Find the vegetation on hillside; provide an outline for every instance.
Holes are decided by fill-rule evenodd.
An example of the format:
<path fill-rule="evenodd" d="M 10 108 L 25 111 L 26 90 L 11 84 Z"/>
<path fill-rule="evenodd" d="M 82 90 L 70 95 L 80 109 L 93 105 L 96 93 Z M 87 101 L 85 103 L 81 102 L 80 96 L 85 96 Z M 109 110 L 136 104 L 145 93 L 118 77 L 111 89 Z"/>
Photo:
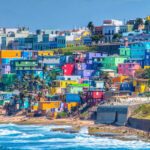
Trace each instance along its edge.
<path fill-rule="evenodd" d="M 71 55 L 75 52 L 96 52 L 97 51 L 97 47 L 95 46 L 90 47 L 86 46 L 78 46 L 74 47 L 68 47 L 62 48 L 52 49 L 50 50 L 55 52 L 54 53 L 58 54 Z"/>
<path fill-rule="evenodd" d="M 136 109 L 132 116 L 133 118 L 144 119 L 150 119 L 150 104 L 144 104 L 142 105 Z"/>

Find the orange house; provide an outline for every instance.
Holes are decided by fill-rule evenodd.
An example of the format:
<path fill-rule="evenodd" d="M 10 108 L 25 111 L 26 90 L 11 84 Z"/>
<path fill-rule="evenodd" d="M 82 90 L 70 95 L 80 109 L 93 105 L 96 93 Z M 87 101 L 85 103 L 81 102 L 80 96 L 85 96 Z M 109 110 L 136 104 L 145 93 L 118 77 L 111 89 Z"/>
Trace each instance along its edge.
<path fill-rule="evenodd" d="M 128 78 L 128 76 L 119 76 L 121 77 L 116 77 L 112 78 L 112 81 L 114 84 L 119 83 L 123 83 L 124 79 Z"/>
<path fill-rule="evenodd" d="M 5 58 L 21 58 L 21 50 L 1 50 L 0 53 L 0 59 Z"/>

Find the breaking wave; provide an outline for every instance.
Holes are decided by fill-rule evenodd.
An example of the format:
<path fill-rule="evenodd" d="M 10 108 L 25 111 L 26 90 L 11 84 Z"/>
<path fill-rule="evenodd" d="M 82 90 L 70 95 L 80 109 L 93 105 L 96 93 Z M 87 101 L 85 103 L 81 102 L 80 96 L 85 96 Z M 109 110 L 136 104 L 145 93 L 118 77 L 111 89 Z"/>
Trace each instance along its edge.
<path fill-rule="evenodd" d="M 146 143 L 142 141 L 124 141 L 103 137 L 97 137 L 88 135 L 88 131 L 86 127 L 81 128 L 80 132 L 75 134 L 56 132 L 51 132 L 51 129 L 56 128 L 70 128 L 70 126 L 57 126 L 53 125 L 49 126 L 33 125 L 24 125 L 22 126 L 10 124 L 8 125 L 0 125 L 0 149 L 2 148 L 1 147 L 6 149 L 19 150 L 23 149 L 26 150 L 57 150 L 149 150 L 150 148 L 150 143 Z"/>

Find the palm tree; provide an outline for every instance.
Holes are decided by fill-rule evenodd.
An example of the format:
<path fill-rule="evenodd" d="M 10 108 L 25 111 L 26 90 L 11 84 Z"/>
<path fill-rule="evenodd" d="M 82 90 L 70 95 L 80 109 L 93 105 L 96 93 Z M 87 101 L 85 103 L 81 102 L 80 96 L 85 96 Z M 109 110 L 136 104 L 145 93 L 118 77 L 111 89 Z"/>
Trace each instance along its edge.
<path fill-rule="evenodd" d="M 140 26 L 143 26 L 144 24 L 143 19 L 141 18 L 137 18 L 133 28 L 134 30 L 138 30 Z"/>
<path fill-rule="evenodd" d="M 94 25 L 92 21 L 91 20 L 88 24 L 87 28 L 88 26 L 88 28 L 91 32 L 92 34 L 94 31 Z"/>

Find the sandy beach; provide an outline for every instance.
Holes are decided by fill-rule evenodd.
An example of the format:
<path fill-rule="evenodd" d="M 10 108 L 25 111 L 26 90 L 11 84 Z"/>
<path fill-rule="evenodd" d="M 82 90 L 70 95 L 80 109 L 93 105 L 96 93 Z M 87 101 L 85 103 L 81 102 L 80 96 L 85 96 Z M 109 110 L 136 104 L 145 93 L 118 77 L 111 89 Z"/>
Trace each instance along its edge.
<path fill-rule="evenodd" d="M 61 119 L 51 119 L 53 120 L 48 119 L 45 117 L 29 117 L 31 118 L 24 116 L 8 116 L 0 115 L 0 124 L 6 124 L 10 123 L 15 124 L 25 125 L 26 123 L 26 125 L 33 124 L 48 125 L 52 124 L 65 125 L 80 126 L 85 126 L 87 127 L 94 126 L 94 121 L 85 120 L 81 120 L 69 118 Z"/>

